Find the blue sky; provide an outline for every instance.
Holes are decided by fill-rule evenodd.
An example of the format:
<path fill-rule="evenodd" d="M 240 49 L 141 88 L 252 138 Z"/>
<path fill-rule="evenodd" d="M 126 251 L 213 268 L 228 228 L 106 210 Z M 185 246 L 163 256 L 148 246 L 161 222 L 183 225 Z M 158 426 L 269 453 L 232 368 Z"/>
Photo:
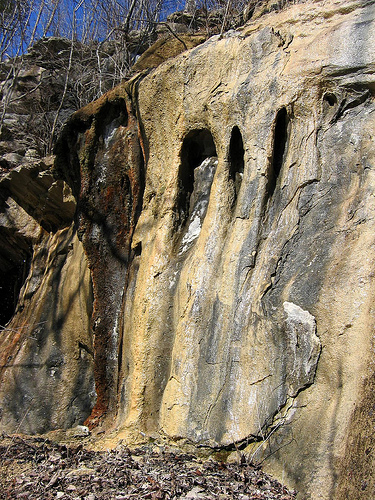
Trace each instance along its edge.
<path fill-rule="evenodd" d="M 0 51 L 3 59 L 26 51 L 32 38 L 34 42 L 46 33 L 49 36 L 57 35 L 70 38 L 72 34 L 73 18 L 73 12 L 76 12 L 75 38 L 86 42 L 92 39 L 104 39 L 109 28 L 100 22 L 100 15 L 93 14 L 95 4 L 99 5 L 99 10 L 110 0 L 102 0 L 97 4 L 97 0 L 30 0 L 22 5 L 26 6 L 26 20 L 18 28 L 18 32 L 13 32 L 10 43 L 5 29 L 0 27 Z M 186 0 L 162 0 L 161 20 L 165 20 L 168 14 L 178 10 L 183 10 Z M 131 0 L 112 0 L 122 8 L 122 18 L 118 19 L 120 24 L 124 19 Z M 49 24 L 48 20 L 56 2 L 58 2 L 58 7 L 54 16 L 53 22 Z M 111 14 L 107 18 L 112 22 Z M 46 32 L 46 25 L 50 27 Z M 158 0 L 149 0 L 156 3 Z M 85 33 L 90 35 L 85 38 Z M 40 14 L 40 6 L 43 7 Z M 32 6 L 30 11 L 28 5 Z M 34 38 L 31 37 L 34 31 Z"/>

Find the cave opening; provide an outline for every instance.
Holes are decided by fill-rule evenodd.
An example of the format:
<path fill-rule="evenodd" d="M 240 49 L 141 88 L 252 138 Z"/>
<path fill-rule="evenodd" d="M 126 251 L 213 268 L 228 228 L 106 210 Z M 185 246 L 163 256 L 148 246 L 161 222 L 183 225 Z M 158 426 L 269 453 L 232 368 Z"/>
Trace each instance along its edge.
<path fill-rule="evenodd" d="M 283 107 L 277 113 L 275 122 L 273 146 L 273 152 L 268 175 L 268 179 L 267 190 L 269 198 L 272 196 L 276 187 L 277 180 L 281 171 L 286 151 L 288 139 L 288 131 L 289 119 L 287 111 L 285 107 Z"/>
<path fill-rule="evenodd" d="M 236 125 L 232 130 L 229 149 L 229 178 L 233 181 L 235 193 L 235 199 L 237 198 L 240 188 L 243 176 L 244 170 L 244 152 L 243 141 L 241 133 L 238 127 Z"/>
<path fill-rule="evenodd" d="M 0 271 L 0 301 L 1 305 L 0 312 L 0 327 L 5 327 L 15 314 L 17 306 L 20 291 L 27 277 L 30 265 L 30 258 L 25 258 L 14 266 Z"/>
<path fill-rule="evenodd" d="M 180 155 L 180 164 L 179 177 L 178 196 L 177 203 L 180 220 L 183 224 L 187 219 L 191 210 L 190 203 L 192 194 L 195 187 L 195 169 L 200 166 L 205 159 L 212 158 L 217 156 L 215 144 L 211 132 L 206 129 L 198 129 L 188 133 L 183 142 Z"/>
<path fill-rule="evenodd" d="M 328 103 L 329 106 L 332 107 L 336 104 L 337 104 L 337 99 L 336 97 L 333 93 L 327 92 L 323 97 L 324 102 Z"/>

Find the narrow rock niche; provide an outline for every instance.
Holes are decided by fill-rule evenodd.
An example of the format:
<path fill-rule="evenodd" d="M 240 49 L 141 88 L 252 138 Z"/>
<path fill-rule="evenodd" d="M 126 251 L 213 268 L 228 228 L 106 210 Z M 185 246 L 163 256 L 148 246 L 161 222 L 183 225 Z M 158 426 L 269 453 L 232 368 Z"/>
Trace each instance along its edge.
<path fill-rule="evenodd" d="M 26 258 L 24 259 L 13 266 L 3 270 L 0 270 L 0 301 L 1 305 L 0 312 L 0 327 L 5 327 L 8 322 L 12 319 L 16 311 L 20 291 L 27 277 L 30 265 L 30 258 Z"/>
<path fill-rule="evenodd" d="M 287 111 L 285 107 L 283 107 L 278 112 L 276 116 L 274 132 L 273 149 L 272 159 L 269 167 L 267 188 L 268 198 L 271 198 L 275 190 L 277 181 L 283 164 L 286 152 L 288 140 L 288 131 L 289 119 Z"/>
<path fill-rule="evenodd" d="M 239 129 L 236 125 L 232 130 L 230 142 L 229 153 L 229 177 L 232 181 L 234 185 L 235 196 L 234 201 L 235 202 L 237 198 L 241 185 L 243 176 L 244 168 L 244 152 L 242 136 Z"/>
<path fill-rule="evenodd" d="M 324 95 L 323 100 L 323 102 L 327 104 L 330 107 L 332 107 L 336 105 L 337 103 L 337 98 L 333 93 L 329 92 L 328 92 Z"/>
<path fill-rule="evenodd" d="M 177 206 L 180 222 L 180 227 L 183 227 L 183 236 L 180 247 L 180 253 L 185 251 L 198 236 L 207 210 L 212 182 L 216 170 L 217 162 L 217 156 L 215 144 L 212 135 L 210 131 L 206 129 L 192 130 L 184 139 L 180 154 L 179 189 L 177 201 Z"/>
<path fill-rule="evenodd" d="M 328 122 L 334 122 L 339 118 L 340 114 L 341 106 L 338 106 L 338 98 L 334 93 L 330 92 L 326 92 L 323 96 L 322 101 L 322 110 L 324 119 Z"/>

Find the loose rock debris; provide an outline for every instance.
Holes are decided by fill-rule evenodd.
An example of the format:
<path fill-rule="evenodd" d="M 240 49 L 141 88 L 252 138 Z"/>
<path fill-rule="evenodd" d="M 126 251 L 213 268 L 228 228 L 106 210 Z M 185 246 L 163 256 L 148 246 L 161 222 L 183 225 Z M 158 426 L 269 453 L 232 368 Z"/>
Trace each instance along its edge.
<path fill-rule="evenodd" d="M 290 500 L 295 498 L 295 493 L 288 490 L 257 467 L 246 464 L 232 464 L 216 462 L 212 460 L 202 461 L 193 455 L 161 448 L 146 446 L 133 450 L 124 446 L 105 452 L 86 450 L 82 444 L 75 447 L 54 443 L 47 439 L 13 437 L 11 441 L 0 441 L 0 499 L 26 499 L 95 500 L 162 499 L 171 500 L 179 498 L 184 499 L 237 499 L 241 500 L 260 499 Z"/>

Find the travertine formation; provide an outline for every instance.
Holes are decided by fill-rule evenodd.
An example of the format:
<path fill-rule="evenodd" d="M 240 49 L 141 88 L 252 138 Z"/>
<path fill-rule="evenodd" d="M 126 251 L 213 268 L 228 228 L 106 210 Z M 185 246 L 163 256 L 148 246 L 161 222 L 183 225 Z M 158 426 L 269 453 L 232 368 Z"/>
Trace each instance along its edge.
<path fill-rule="evenodd" d="M 11 213 L 15 241 L 28 242 L 17 258 L 32 254 L 32 262 L 15 314 L 2 333 L 1 391 L 2 429 L 36 432 L 86 422 L 94 432 L 102 429 L 130 442 L 153 437 L 209 450 L 226 449 L 231 460 L 240 453 L 264 466 L 308 498 L 370 498 L 374 497 L 373 460 L 373 408 L 374 254 L 375 4 L 369 0 L 320 0 L 269 13 L 238 30 L 214 38 L 132 79 L 72 117 L 56 149 L 54 176 L 45 192 L 60 182 L 59 216 L 44 217 L 34 204 L 22 205 L 22 195 L 4 197 L 4 218 Z M 13 179 L 8 179 L 1 189 L 8 194 Z M 76 201 L 74 224 L 71 208 L 71 195 Z M 46 208 L 57 200 L 47 196 Z M 1 231 L 11 231 L 4 222 Z"/>

